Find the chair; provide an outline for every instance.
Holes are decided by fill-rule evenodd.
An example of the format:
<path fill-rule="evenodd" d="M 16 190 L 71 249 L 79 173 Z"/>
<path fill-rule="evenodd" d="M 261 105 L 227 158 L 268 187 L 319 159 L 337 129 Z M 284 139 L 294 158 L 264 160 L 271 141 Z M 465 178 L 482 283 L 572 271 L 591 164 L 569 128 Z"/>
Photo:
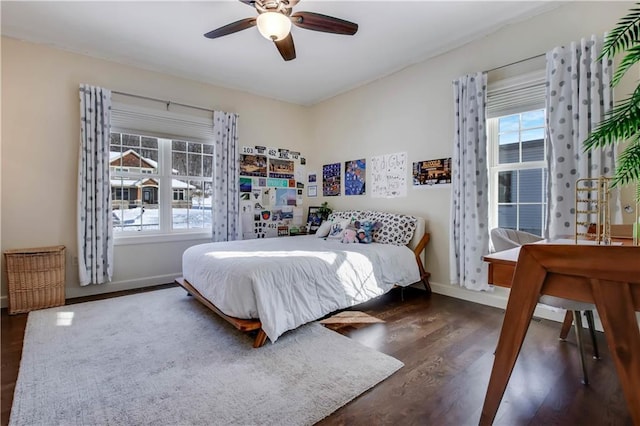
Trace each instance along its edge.
<path fill-rule="evenodd" d="M 567 310 L 567 315 L 565 318 L 565 324 L 560 334 L 560 339 L 565 340 L 568 330 L 573 322 L 571 316 L 575 322 L 575 327 L 576 339 L 580 355 L 580 359 L 583 375 L 583 384 L 588 385 L 588 376 L 585 363 L 582 332 L 583 328 L 582 317 L 583 311 L 587 321 L 589 330 L 592 341 L 594 354 L 594 359 L 598 359 L 599 355 L 596 338 L 593 312 L 595 305 L 547 295 L 542 295 L 539 299 L 539 303 L 549 306 Z M 542 240 L 543 238 L 533 234 L 517 230 L 502 228 L 495 228 L 491 230 L 491 240 L 496 252 L 507 250 L 526 244 L 534 243 Z"/>

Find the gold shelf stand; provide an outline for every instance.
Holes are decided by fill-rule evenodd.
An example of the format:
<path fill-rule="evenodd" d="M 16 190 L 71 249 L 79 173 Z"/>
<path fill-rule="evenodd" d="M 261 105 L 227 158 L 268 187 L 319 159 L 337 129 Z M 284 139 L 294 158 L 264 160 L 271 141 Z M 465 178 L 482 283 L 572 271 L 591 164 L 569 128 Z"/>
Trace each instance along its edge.
<path fill-rule="evenodd" d="M 576 181 L 575 224 L 575 240 L 585 239 L 594 241 L 598 244 L 608 245 L 611 244 L 610 213 L 609 203 L 610 199 L 610 188 L 612 179 L 603 176 L 596 178 L 589 178 L 579 179 Z"/>

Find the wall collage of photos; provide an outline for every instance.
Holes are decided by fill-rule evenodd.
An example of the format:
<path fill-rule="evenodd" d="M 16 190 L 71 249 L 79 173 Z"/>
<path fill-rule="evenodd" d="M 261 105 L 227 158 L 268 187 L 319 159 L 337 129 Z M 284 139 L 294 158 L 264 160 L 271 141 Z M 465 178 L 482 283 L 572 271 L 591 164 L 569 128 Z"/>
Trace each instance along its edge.
<path fill-rule="evenodd" d="M 274 148 L 258 146 L 250 147 L 241 147 L 240 160 L 240 205 L 243 239 L 265 238 L 293 234 L 299 231 L 302 226 L 303 216 L 303 197 L 305 169 L 306 160 L 300 153 L 280 148 Z"/>
<path fill-rule="evenodd" d="M 407 153 L 403 152 L 370 157 L 369 162 L 369 182 L 367 182 L 367 162 L 365 158 L 347 161 L 323 165 L 321 176 L 315 172 L 306 173 L 306 160 L 300 153 L 286 149 L 258 146 L 250 147 L 246 146 L 241 148 L 240 161 L 240 203 L 243 239 L 265 238 L 305 233 L 307 224 L 303 224 L 303 194 L 306 188 L 308 198 L 318 197 L 320 185 L 323 197 L 342 196 L 342 183 L 344 178 L 344 196 L 367 195 L 367 190 L 372 198 L 388 198 L 405 197 L 407 193 L 409 165 Z M 413 162 L 411 171 L 413 188 L 426 187 L 451 183 L 451 158 Z"/>

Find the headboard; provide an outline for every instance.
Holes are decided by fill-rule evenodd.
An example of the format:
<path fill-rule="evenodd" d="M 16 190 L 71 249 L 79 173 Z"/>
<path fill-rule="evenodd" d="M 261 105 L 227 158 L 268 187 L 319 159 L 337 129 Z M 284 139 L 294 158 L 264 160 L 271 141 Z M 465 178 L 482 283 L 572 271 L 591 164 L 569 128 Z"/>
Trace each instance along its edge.
<path fill-rule="evenodd" d="M 421 217 L 416 217 L 417 221 L 415 230 L 412 239 L 407 246 L 413 250 L 415 250 L 422 238 L 426 232 L 426 220 Z"/>

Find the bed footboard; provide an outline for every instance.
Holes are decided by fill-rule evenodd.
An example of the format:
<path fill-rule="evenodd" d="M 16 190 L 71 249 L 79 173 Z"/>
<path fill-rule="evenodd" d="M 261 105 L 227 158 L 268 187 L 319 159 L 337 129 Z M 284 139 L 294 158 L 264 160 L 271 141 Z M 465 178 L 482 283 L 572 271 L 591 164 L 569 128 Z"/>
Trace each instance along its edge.
<path fill-rule="evenodd" d="M 267 337 L 266 333 L 262 330 L 261 323 L 258 319 L 242 319 L 229 316 L 220 311 L 216 306 L 203 296 L 185 279 L 183 277 L 175 278 L 175 282 L 186 290 L 190 294 L 208 308 L 217 314 L 231 324 L 237 329 L 244 332 L 252 332 L 257 330 L 257 334 L 252 347 L 259 348 L 265 344 Z"/>

